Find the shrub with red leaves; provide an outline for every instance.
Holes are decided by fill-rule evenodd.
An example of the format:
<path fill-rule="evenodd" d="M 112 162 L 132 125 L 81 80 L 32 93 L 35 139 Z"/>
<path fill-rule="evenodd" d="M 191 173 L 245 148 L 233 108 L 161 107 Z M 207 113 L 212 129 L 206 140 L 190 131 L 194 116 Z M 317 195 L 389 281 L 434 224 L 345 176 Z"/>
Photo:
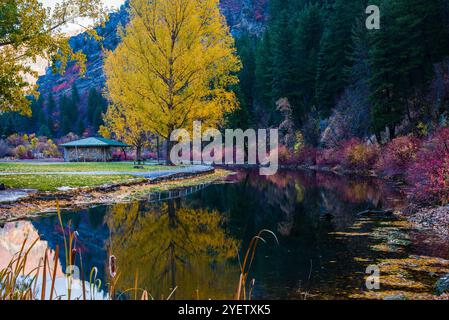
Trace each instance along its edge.
<path fill-rule="evenodd" d="M 278 153 L 279 163 L 283 165 L 295 165 L 299 163 L 297 154 L 296 154 L 288 149 L 286 146 L 282 145 L 281 144 L 278 148 Z"/>
<path fill-rule="evenodd" d="M 376 170 L 382 175 L 386 177 L 393 177 L 399 175 L 403 175 L 407 169 L 416 159 L 417 154 L 421 144 L 421 141 L 417 138 L 409 136 L 403 136 L 394 139 L 387 144 L 382 150 L 379 160 L 376 165 Z"/>
<path fill-rule="evenodd" d="M 317 155 L 317 164 L 328 166 L 342 166 L 343 168 L 351 170 L 368 171 L 372 169 L 378 158 L 379 154 L 379 148 L 374 145 L 367 144 L 357 138 L 353 138 L 348 140 L 341 142 L 339 146 L 334 148 L 320 150 Z"/>
<path fill-rule="evenodd" d="M 377 161 L 379 156 L 379 148 L 375 145 L 365 143 L 358 139 L 350 139 L 342 144 L 341 151 L 340 153 L 342 158 L 342 165 L 346 168 L 354 170 L 367 171 L 372 170 L 374 165 Z"/>
<path fill-rule="evenodd" d="M 445 204 L 449 203 L 449 128 L 445 128 L 439 130 L 425 142 L 423 144 L 416 156 L 416 160 L 410 166 L 407 171 L 407 180 L 413 187 L 412 198 L 418 202 L 430 204 L 436 203 Z"/>
<path fill-rule="evenodd" d="M 317 164 L 323 166 L 335 166 L 341 164 L 341 152 L 340 154 L 341 149 L 337 148 L 333 148 L 329 149 L 322 149 L 317 152 L 316 161 Z"/>
<path fill-rule="evenodd" d="M 317 161 L 317 149 L 313 147 L 305 146 L 298 152 L 297 161 L 298 159 L 298 164 L 307 166 L 316 165 Z"/>

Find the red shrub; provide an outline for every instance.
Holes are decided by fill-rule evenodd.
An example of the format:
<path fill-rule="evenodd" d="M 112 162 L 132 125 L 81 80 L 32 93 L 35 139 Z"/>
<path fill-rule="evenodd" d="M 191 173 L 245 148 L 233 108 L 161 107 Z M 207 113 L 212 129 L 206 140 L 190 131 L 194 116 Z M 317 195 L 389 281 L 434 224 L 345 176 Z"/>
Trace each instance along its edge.
<path fill-rule="evenodd" d="M 278 151 L 279 163 L 283 165 L 294 165 L 298 164 L 298 158 L 296 154 L 288 149 L 286 146 L 282 145 L 280 145 L 278 149 Z"/>
<path fill-rule="evenodd" d="M 421 144 L 420 140 L 414 137 L 409 136 L 397 137 L 391 141 L 383 148 L 376 166 L 377 171 L 382 175 L 388 177 L 392 177 L 398 175 L 403 175 L 412 162 L 416 160 L 416 156 Z"/>
<path fill-rule="evenodd" d="M 126 158 L 124 152 L 120 150 L 115 150 L 114 152 L 113 150 L 112 157 L 113 161 L 129 161 L 134 160 L 132 152 L 126 152 Z"/>
<path fill-rule="evenodd" d="M 112 153 L 112 157 L 113 161 L 136 161 L 136 151 L 134 150 L 127 150 L 126 153 L 122 151 L 123 150 L 117 149 Z M 155 152 L 143 151 L 141 155 L 142 160 L 153 160 L 157 159 L 157 155 Z"/>
<path fill-rule="evenodd" d="M 333 148 L 331 149 L 322 149 L 317 152 L 316 158 L 316 162 L 318 165 L 327 166 L 335 166 L 341 164 L 341 156 L 340 151 L 342 151 L 338 148 Z"/>
<path fill-rule="evenodd" d="M 341 153 L 342 165 L 346 168 L 354 170 L 368 171 L 373 169 L 374 164 L 377 162 L 379 154 L 379 148 L 375 145 L 363 143 L 360 139 L 352 139 L 347 141 L 342 144 Z"/>
<path fill-rule="evenodd" d="M 298 163 L 298 164 L 303 165 L 308 165 L 308 166 L 312 165 L 316 165 L 317 161 L 317 149 L 313 147 L 305 146 L 299 152 L 297 157 Z"/>
<path fill-rule="evenodd" d="M 358 170 L 367 171 L 372 169 L 378 158 L 379 150 L 377 146 L 367 144 L 357 138 L 353 138 L 342 142 L 338 147 L 327 149 L 319 150 L 317 157 L 317 162 L 319 165 L 334 166 L 338 165 L 351 170 Z"/>
<path fill-rule="evenodd" d="M 412 163 L 407 171 L 407 180 L 413 187 L 412 197 L 419 202 L 428 203 L 440 203 L 445 204 L 449 203 L 449 127 L 438 131 L 430 138 L 424 142 L 416 157 L 416 161 Z"/>

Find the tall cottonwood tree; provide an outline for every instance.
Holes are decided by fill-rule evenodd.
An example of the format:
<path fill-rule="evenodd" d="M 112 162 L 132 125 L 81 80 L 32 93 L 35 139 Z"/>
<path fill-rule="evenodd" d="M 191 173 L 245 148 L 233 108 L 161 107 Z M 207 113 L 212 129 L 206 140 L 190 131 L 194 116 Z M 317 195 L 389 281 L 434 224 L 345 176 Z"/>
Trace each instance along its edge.
<path fill-rule="evenodd" d="M 105 15 L 102 5 L 102 0 L 60 0 L 52 10 L 46 8 L 37 0 L 2 0 L 0 7 L 0 112 L 13 111 L 28 115 L 32 112 L 29 106 L 31 102 L 26 95 L 37 95 L 36 86 L 30 80 L 38 74 L 30 67 L 30 63 L 36 62 L 38 58 L 52 61 L 55 70 L 63 72 L 69 60 L 76 60 L 82 71 L 84 70 L 85 56 L 80 52 L 74 52 L 68 43 L 66 34 L 60 28 L 68 23 L 75 22 L 79 18 L 87 18 L 92 19 L 96 22 L 104 21 Z M 95 37 L 95 32 L 90 29 L 90 33 Z"/>
<path fill-rule="evenodd" d="M 173 129 L 190 128 L 195 120 L 200 120 L 208 126 L 215 126 L 221 123 L 224 113 L 235 108 L 237 99 L 229 87 L 239 81 L 235 73 L 241 69 L 241 64 L 235 52 L 234 41 L 219 9 L 219 0 L 130 0 L 130 22 L 122 33 L 122 42 L 115 51 L 108 54 L 105 64 L 108 91 L 112 103 L 124 113 L 135 112 L 137 118 L 144 119 L 150 131 L 168 140 Z M 167 142 L 167 154 L 171 144 Z"/>

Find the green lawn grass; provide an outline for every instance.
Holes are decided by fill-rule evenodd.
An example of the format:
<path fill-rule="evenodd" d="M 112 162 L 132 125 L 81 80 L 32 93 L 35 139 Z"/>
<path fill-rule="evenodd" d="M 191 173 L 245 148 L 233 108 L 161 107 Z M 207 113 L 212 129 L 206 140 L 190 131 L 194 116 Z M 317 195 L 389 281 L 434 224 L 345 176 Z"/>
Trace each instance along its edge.
<path fill-rule="evenodd" d="M 159 165 L 145 165 L 143 169 L 135 169 L 133 163 L 129 162 L 110 162 L 106 163 L 100 162 L 72 163 L 66 163 L 62 162 L 57 164 L 53 163 L 49 164 L 45 163 L 12 162 L 11 162 L 0 163 L 0 172 L 28 173 L 37 172 L 92 172 L 96 171 L 98 172 L 105 171 L 112 172 L 110 171 L 119 172 L 145 172 L 159 170 L 164 170 L 173 169 L 172 167 Z"/>
<path fill-rule="evenodd" d="M 54 191 L 61 187 L 89 187 L 107 184 L 123 183 L 132 180 L 136 180 L 136 177 L 124 173 L 129 172 L 144 172 L 173 169 L 173 167 L 158 165 L 145 165 L 143 169 L 135 169 L 133 162 L 113 162 L 105 163 L 97 162 L 75 163 L 39 163 L 17 162 L 7 162 L 5 163 L 0 163 L 0 173 L 19 173 L 11 175 L 0 175 L 0 182 L 9 188 L 30 189 L 36 189 L 40 191 Z M 53 174 L 56 172 L 122 172 L 125 174 L 112 174 L 85 175 Z M 144 180 L 140 178 L 137 180 Z"/>
<path fill-rule="evenodd" d="M 70 187 L 74 188 L 81 187 L 89 187 L 98 186 L 106 184 L 110 184 L 123 183 L 133 181 L 143 181 L 144 179 L 135 177 L 130 175 L 75 175 L 53 174 L 46 175 L 42 174 L 38 175 L 22 174 L 10 175 L 0 176 L 0 182 L 10 188 L 29 189 L 35 189 L 41 191 L 54 191 L 62 187 Z"/>

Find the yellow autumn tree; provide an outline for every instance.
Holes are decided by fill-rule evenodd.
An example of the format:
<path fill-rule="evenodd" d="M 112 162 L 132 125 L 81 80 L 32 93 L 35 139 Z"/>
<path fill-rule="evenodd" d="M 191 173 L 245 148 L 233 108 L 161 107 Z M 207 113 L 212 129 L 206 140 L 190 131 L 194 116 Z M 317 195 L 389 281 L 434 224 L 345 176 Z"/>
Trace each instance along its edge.
<path fill-rule="evenodd" d="M 132 112 L 145 121 L 150 131 L 168 140 L 173 129 L 191 128 L 194 120 L 199 120 L 209 126 L 218 126 L 222 120 L 224 113 L 233 109 L 237 104 L 237 99 L 229 87 L 239 81 L 235 73 L 241 69 L 241 63 L 236 54 L 235 45 L 224 18 L 219 9 L 219 0 L 130 0 L 130 21 L 122 34 L 122 41 L 115 51 L 108 53 L 105 63 L 106 82 L 111 101 L 125 114 Z M 167 143 L 167 153 L 171 144 Z"/>

